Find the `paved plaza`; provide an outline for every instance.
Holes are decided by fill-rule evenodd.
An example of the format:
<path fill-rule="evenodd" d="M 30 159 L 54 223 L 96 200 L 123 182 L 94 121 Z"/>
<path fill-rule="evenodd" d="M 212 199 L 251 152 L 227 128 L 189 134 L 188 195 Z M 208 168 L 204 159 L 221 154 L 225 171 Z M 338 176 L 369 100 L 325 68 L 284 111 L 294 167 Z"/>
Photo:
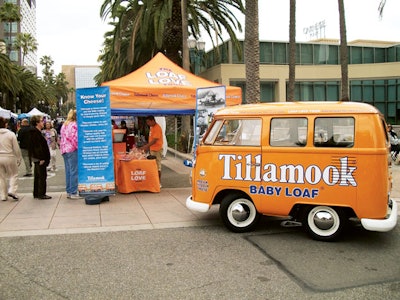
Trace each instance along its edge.
<path fill-rule="evenodd" d="M 191 193 L 189 178 L 191 169 L 183 165 L 183 159 L 191 157 L 187 155 L 182 155 L 171 150 L 163 161 L 162 189 L 160 193 L 139 192 L 127 194 L 118 193 L 110 198 L 110 202 L 104 202 L 99 205 L 86 205 L 84 200 L 72 200 L 66 198 L 63 162 L 61 155 L 57 158 L 57 172 L 49 172 L 48 183 L 48 194 L 53 198 L 49 200 L 40 200 L 34 199 L 32 194 L 33 178 L 24 177 L 24 169 L 20 166 L 20 175 L 19 201 L 8 201 L 0 203 L 0 237 L 15 236 L 60 234 L 152 229 L 187 227 L 222 224 L 218 214 L 218 207 L 213 207 L 208 213 L 198 213 L 187 209 L 185 203 L 186 199 Z M 400 166 L 392 165 L 393 183 L 392 197 L 400 203 Z"/>

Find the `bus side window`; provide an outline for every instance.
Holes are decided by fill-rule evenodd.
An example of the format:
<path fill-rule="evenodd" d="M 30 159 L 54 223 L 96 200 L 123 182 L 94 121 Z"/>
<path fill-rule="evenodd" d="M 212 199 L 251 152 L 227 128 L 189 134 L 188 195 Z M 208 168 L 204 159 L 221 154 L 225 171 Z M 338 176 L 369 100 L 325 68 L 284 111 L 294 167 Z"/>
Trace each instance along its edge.
<path fill-rule="evenodd" d="M 261 119 L 233 119 L 229 120 L 225 120 L 219 132 L 214 144 L 219 145 L 226 145 L 249 146 L 260 146 L 261 142 Z"/>
<path fill-rule="evenodd" d="M 307 118 L 273 118 L 271 121 L 270 144 L 271 146 L 282 147 L 302 147 L 306 145 L 307 141 Z"/>
<path fill-rule="evenodd" d="M 261 125 L 262 123 L 261 119 L 243 119 L 245 120 L 241 120 L 241 127 L 236 139 L 235 145 L 256 146 L 260 146 L 261 142 Z"/>
<path fill-rule="evenodd" d="M 324 117 L 320 118 L 316 118 L 314 128 L 314 147 L 353 147 L 354 143 L 354 132 L 355 128 L 354 123 L 354 118 L 350 117 L 327 118 Z"/>
<path fill-rule="evenodd" d="M 235 140 L 238 133 L 239 132 L 241 123 L 240 120 L 225 120 L 221 128 L 215 141 L 215 144 L 222 145 L 231 145 L 235 144 Z"/>

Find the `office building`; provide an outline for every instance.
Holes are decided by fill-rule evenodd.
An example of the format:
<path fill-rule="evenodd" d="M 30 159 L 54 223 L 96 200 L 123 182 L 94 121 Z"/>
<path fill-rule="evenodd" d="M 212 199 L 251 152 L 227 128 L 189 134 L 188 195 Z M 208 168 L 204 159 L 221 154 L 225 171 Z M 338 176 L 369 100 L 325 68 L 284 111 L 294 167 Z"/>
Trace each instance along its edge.
<path fill-rule="evenodd" d="M 357 40 L 348 43 L 348 56 L 349 92 L 350 100 L 370 103 L 379 109 L 390 123 L 400 124 L 400 42 Z M 321 39 L 311 42 L 297 43 L 296 64 L 296 82 L 295 99 L 301 101 L 339 101 L 341 86 L 340 46 L 338 40 Z M 286 101 L 289 74 L 288 61 L 288 53 L 289 43 L 276 41 L 260 41 L 260 97 L 262 102 Z M 246 83 L 244 57 L 239 58 L 233 49 L 231 41 L 225 41 L 217 50 L 208 51 L 205 60 L 206 66 L 202 66 L 201 76 L 215 82 L 242 87 L 243 97 L 243 103 L 245 103 L 245 95 Z"/>
<path fill-rule="evenodd" d="M 68 96 L 68 101 L 69 105 L 75 106 L 75 90 L 79 88 L 85 88 L 96 87 L 96 84 L 94 78 L 100 71 L 100 66 L 91 66 L 63 65 L 61 72 L 65 74 L 66 80 L 68 83 L 68 87 L 71 91 Z"/>
<path fill-rule="evenodd" d="M 7 52 L 9 52 L 10 38 L 10 27 L 11 27 L 11 43 L 14 44 L 16 37 L 18 33 L 30 33 L 36 40 L 36 0 L 0 0 L 0 5 L 3 5 L 5 3 L 12 3 L 20 7 L 21 21 L 19 22 L 12 22 L 10 26 L 10 23 L 6 22 L 1 24 L 3 25 L 0 28 L 0 40 L 4 40 L 6 44 L 7 48 Z M 24 66 L 35 74 L 37 69 L 37 56 L 35 52 L 29 52 L 24 58 L 22 51 L 11 49 L 9 56 L 12 61 L 17 62 L 18 65 L 22 65 Z"/>

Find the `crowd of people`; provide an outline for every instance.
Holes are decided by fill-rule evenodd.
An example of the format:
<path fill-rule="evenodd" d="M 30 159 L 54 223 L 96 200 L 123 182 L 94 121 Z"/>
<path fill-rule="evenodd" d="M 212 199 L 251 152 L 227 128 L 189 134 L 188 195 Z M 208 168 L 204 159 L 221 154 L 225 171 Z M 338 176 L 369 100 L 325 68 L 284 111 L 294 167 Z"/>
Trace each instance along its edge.
<path fill-rule="evenodd" d="M 47 188 L 47 171 L 57 172 L 57 149 L 61 149 L 60 150 L 64 160 L 66 179 L 66 186 L 67 198 L 72 199 L 83 199 L 79 195 L 78 191 L 77 154 L 77 146 L 78 142 L 76 118 L 76 110 L 70 110 L 66 122 L 59 123 L 55 120 L 47 119 L 42 116 L 33 116 L 29 119 L 23 119 L 15 126 L 16 130 L 11 130 L 9 124 L 9 120 L 0 116 L 0 200 L 7 201 L 9 197 L 15 200 L 20 200 L 17 194 L 18 184 L 18 168 L 22 161 L 24 161 L 25 177 L 33 177 L 33 195 L 35 199 L 51 199 L 51 196 L 46 194 Z"/>
<path fill-rule="evenodd" d="M 78 128 L 77 123 L 76 110 L 71 109 L 68 114 L 67 118 L 64 122 L 60 123 L 55 120 L 46 119 L 42 116 L 33 116 L 29 119 L 22 119 L 17 125 L 15 131 L 10 129 L 9 120 L 0 116 L 0 200 L 7 201 L 9 197 L 16 201 L 20 199 L 17 193 L 18 187 L 18 169 L 22 161 L 24 161 L 25 177 L 33 177 L 33 195 L 35 199 L 51 199 L 51 196 L 46 194 L 47 188 L 47 171 L 58 172 L 56 159 L 57 149 L 61 152 L 64 161 L 67 199 L 82 199 L 78 191 Z M 141 149 L 148 152 L 156 159 L 158 168 L 159 177 L 161 177 L 161 163 L 163 143 L 163 137 L 161 128 L 153 116 L 148 116 L 145 123 L 150 127 L 148 143 L 142 146 Z M 113 128 L 118 128 L 127 129 L 124 119 L 119 127 L 112 122 Z"/>

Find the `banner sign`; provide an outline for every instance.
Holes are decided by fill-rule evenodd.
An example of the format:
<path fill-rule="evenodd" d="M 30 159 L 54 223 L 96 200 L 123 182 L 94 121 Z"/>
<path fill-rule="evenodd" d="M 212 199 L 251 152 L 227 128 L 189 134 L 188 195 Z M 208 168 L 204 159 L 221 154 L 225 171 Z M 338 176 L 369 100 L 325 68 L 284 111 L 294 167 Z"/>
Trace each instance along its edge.
<path fill-rule="evenodd" d="M 78 129 L 78 179 L 79 183 L 78 188 L 80 194 L 85 195 L 101 194 L 108 195 L 115 193 L 114 169 L 112 142 L 110 96 L 109 87 L 97 87 L 95 88 L 84 88 L 76 90 L 77 121 Z"/>
<path fill-rule="evenodd" d="M 196 91 L 196 106 L 194 128 L 194 133 L 193 148 L 194 154 L 197 145 L 203 136 L 212 120 L 214 113 L 219 109 L 226 106 L 226 86 L 218 86 L 216 87 L 198 88 Z"/>

